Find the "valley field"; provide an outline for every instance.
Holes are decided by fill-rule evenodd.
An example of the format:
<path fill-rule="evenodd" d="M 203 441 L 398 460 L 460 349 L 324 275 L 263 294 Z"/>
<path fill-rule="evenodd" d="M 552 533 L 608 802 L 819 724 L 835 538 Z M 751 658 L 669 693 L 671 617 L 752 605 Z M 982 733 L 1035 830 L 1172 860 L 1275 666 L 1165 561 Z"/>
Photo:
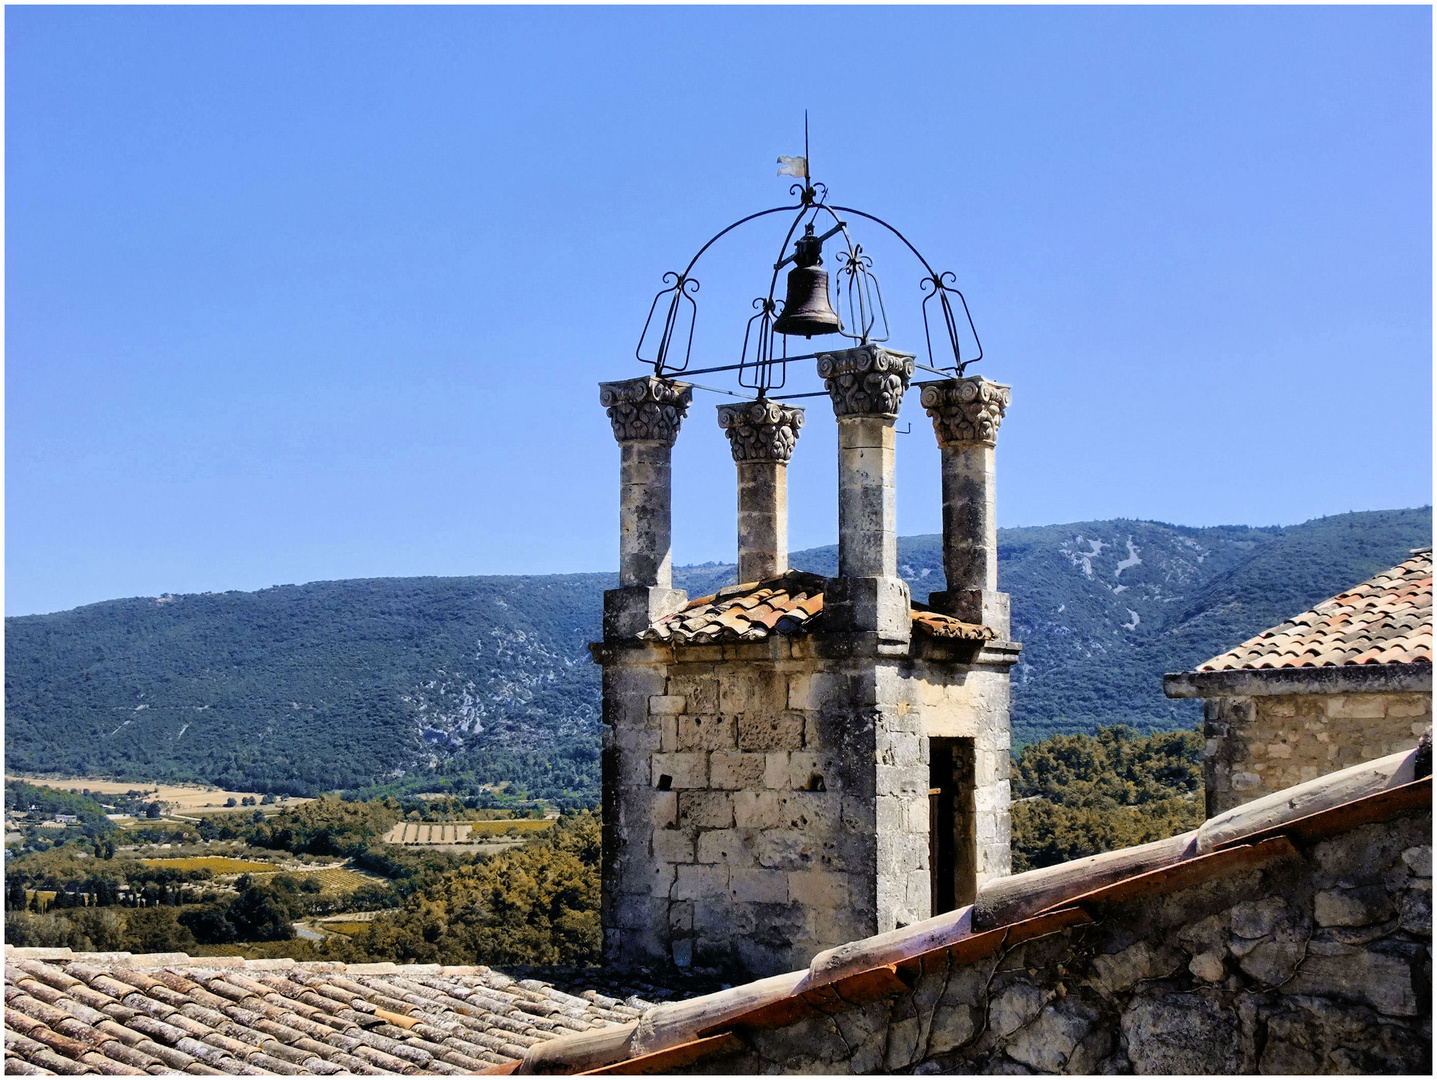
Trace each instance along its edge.
<path fill-rule="evenodd" d="M 202 785 L 151 783 L 108 780 L 91 777 L 70 776 L 64 777 L 27 775 L 7 773 L 4 779 L 24 782 L 39 787 L 47 787 L 65 791 L 88 789 L 92 793 L 104 795 L 121 795 L 137 790 L 146 793 L 148 799 L 165 804 L 170 812 L 179 813 L 227 809 L 226 800 L 233 799 L 237 805 L 248 798 L 256 803 L 265 796 L 263 792 L 226 790 Z M 290 805 L 306 800 L 300 798 L 290 798 Z"/>
<path fill-rule="evenodd" d="M 599 958 L 599 824 L 592 812 L 569 813 L 555 820 L 496 820 L 474 824 L 536 827 L 501 851 L 456 853 L 431 847 L 387 845 L 382 838 L 403 818 L 434 810 L 436 802 L 420 799 L 353 802 L 324 797 L 257 822 L 251 812 L 159 826 L 136 850 L 105 848 L 104 815 L 93 815 L 98 833 L 45 849 L 6 852 L 6 941 L 18 945 L 64 946 L 80 950 L 177 951 L 204 955 L 511 965 L 594 962 Z M 1183 832 L 1201 821 L 1201 738 L 1192 730 L 1143 737 L 1125 729 L 1107 729 L 1095 737 L 1060 735 L 1023 749 L 1013 774 L 1014 869 L 1045 865 Z"/>

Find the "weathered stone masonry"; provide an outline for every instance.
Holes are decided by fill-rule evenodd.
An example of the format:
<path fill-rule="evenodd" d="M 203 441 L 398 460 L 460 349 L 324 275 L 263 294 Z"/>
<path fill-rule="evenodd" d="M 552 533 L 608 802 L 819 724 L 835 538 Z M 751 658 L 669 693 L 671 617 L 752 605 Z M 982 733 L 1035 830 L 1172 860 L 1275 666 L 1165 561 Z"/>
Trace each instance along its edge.
<path fill-rule="evenodd" d="M 893 425 L 912 370 L 912 357 L 866 346 L 824 356 L 819 360 L 839 422 L 840 576 L 813 585 L 822 592 L 823 616 L 810 632 L 702 644 L 640 640 L 637 621 L 609 622 L 594 657 L 604 666 L 604 925 L 606 957 L 613 962 L 705 967 L 761 976 L 802 966 L 819 950 L 925 919 L 930 913 L 930 740 L 948 738 L 964 748 L 966 814 L 958 815 L 966 888 L 1009 872 L 1008 673 L 1019 647 L 1007 641 L 1006 597 L 997 592 L 991 553 L 977 552 L 978 578 L 948 582 L 970 612 L 995 616 L 986 641 L 956 641 L 915 632 L 907 586 L 897 574 Z M 785 469 L 803 418 L 798 410 L 758 402 L 719 410 L 739 468 L 740 566 L 746 572 L 787 570 Z M 990 421 L 972 436 L 989 468 L 976 490 L 991 523 L 992 445 L 1007 397 L 980 393 Z M 683 606 L 683 594 L 658 593 L 669 581 L 624 581 L 655 621 Z M 982 549 L 957 517 L 945 513 L 945 542 Z M 624 505 L 668 504 L 668 495 L 630 495 Z M 605 402 L 655 394 L 654 390 L 617 392 L 607 383 Z M 618 596 L 605 610 L 634 602 Z"/>
<path fill-rule="evenodd" d="M 1250 799 L 1356 763 L 1414 747 L 1422 733 L 1432 728 L 1431 693 L 1266 696 L 1217 698 L 1206 703 L 1205 732 L 1210 750 L 1206 763 L 1208 815 L 1214 815 Z"/>
<path fill-rule="evenodd" d="M 821 1014 L 787 1024 L 745 1028 L 731 1051 L 665 1070 L 728 1074 L 819 1072 L 1282 1074 L 1431 1072 L 1431 801 L 1425 809 L 1299 847 L 1294 856 L 1157 897 L 1148 893 L 1102 906 L 1094 922 L 1051 932 L 968 963 L 940 953 L 926 959 L 909 990 L 863 1005 L 835 1003 Z"/>
<path fill-rule="evenodd" d="M 1206 813 L 1211 817 L 1240 804 L 1357 763 L 1415 747 L 1432 725 L 1431 664 L 1383 664 L 1361 666 L 1200 672 L 1166 676 L 1168 696 L 1203 696 L 1204 706 Z"/>
<path fill-rule="evenodd" d="M 818 635 L 699 647 L 612 643 L 603 646 L 606 737 L 606 841 L 612 845 L 604 880 L 606 943 L 614 959 L 718 967 L 770 974 L 803 965 L 818 950 L 924 919 L 929 915 L 927 737 L 935 734 L 974 739 L 979 880 L 1008 873 L 1008 728 L 987 722 L 994 713 L 1006 716 L 1010 651 L 1000 648 L 956 656 L 938 642 L 919 642 L 918 655 L 878 656 L 834 635 Z"/>

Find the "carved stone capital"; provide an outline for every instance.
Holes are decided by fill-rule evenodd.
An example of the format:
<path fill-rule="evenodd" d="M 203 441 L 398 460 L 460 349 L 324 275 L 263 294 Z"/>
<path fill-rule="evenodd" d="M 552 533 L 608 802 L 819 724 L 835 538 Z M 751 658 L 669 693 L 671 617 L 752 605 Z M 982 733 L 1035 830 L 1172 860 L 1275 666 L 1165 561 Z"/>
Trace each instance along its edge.
<path fill-rule="evenodd" d="M 873 345 L 867 345 L 820 355 L 817 359 L 818 374 L 823 378 L 831 398 L 835 414 L 839 419 L 856 416 L 896 418 L 904 395 L 914 371 L 914 357 Z"/>
<path fill-rule="evenodd" d="M 719 426 L 727 433 L 735 463 L 763 461 L 787 463 L 790 459 L 804 418 L 804 409 L 764 399 L 757 401 L 719 405 L 717 409 Z"/>
<path fill-rule="evenodd" d="M 621 443 L 647 441 L 673 445 L 692 399 L 692 386 L 688 384 L 651 376 L 600 384 L 600 402 L 607 410 L 616 440 Z"/>
<path fill-rule="evenodd" d="M 1011 400 L 1010 386 L 994 383 L 979 376 L 920 384 L 922 405 L 932 419 L 940 447 L 960 442 L 995 445 L 999 427 Z"/>

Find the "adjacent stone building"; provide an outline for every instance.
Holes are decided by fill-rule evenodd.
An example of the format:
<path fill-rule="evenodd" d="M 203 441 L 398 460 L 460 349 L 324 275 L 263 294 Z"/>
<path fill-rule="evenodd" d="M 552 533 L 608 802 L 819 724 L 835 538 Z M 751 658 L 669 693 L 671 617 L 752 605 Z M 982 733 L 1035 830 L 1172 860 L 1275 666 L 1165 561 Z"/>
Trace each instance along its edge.
<path fill-rule="evenodd" d="M 1242 803 L 1353 764 L 1411 748 L 1432 725 L 1432 550 L 1416 549 L 1410 559 L 1204 663 L 1192 672 L 1165 675 L 1164 690 L 1169 697 L 1202 697 L 1205 703 L 1207 815 L 1212 816 Z"/>
<path fill-rule="evenodd" d="M 592 648 L 603 673 L 604 757 L 603 927 L 607 960 L 766 975 L 799 967 L 824 948 L 894 929 L 970 902 L 979 883 L 1010 872 L 1008 674 L 1020 647 L 1008 640 L 1008 598 L 997 589 L 992 456 L 1009 389 L 979 378 L 925 384 L 922 395 L 943 449 L 945 591 L 915 605 L 897 569 L 894 423 L 914 369 L 912 357 L 872 345 L 824 354 L 817 359 L 837 417 L 839 470 L 839 573 L 830 580 L 787 567 L 786 470 L 804 418 L 801 409 L 766 399 L 718 408 L 738 470 L 739 585 L 693 601 L 671 588 L 669 451 L 689 402 L 688 386 L 654 377 L 602 385 L 601 394 L 621 447 L 621 587 L 605 595 L 605 640 Z"/>

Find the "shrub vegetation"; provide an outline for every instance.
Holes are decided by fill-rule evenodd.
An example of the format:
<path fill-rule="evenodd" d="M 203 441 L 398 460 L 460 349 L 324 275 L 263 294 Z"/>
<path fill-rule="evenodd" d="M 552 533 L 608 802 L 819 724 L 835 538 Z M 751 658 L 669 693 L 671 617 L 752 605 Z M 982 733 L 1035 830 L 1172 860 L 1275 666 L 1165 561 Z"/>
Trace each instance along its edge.
<path fill-rule="evenodd" d="M 1195 828 L 1203 822 L 1202 738 L 1197 731 L 1166 732 L 1144 737 L 1123 726 L 1099 729 L 1096 735 L 1056 735 L 1023 748 L 1013 771 L 1012 843 L 1014 873 L 1164 838 Z"/>

